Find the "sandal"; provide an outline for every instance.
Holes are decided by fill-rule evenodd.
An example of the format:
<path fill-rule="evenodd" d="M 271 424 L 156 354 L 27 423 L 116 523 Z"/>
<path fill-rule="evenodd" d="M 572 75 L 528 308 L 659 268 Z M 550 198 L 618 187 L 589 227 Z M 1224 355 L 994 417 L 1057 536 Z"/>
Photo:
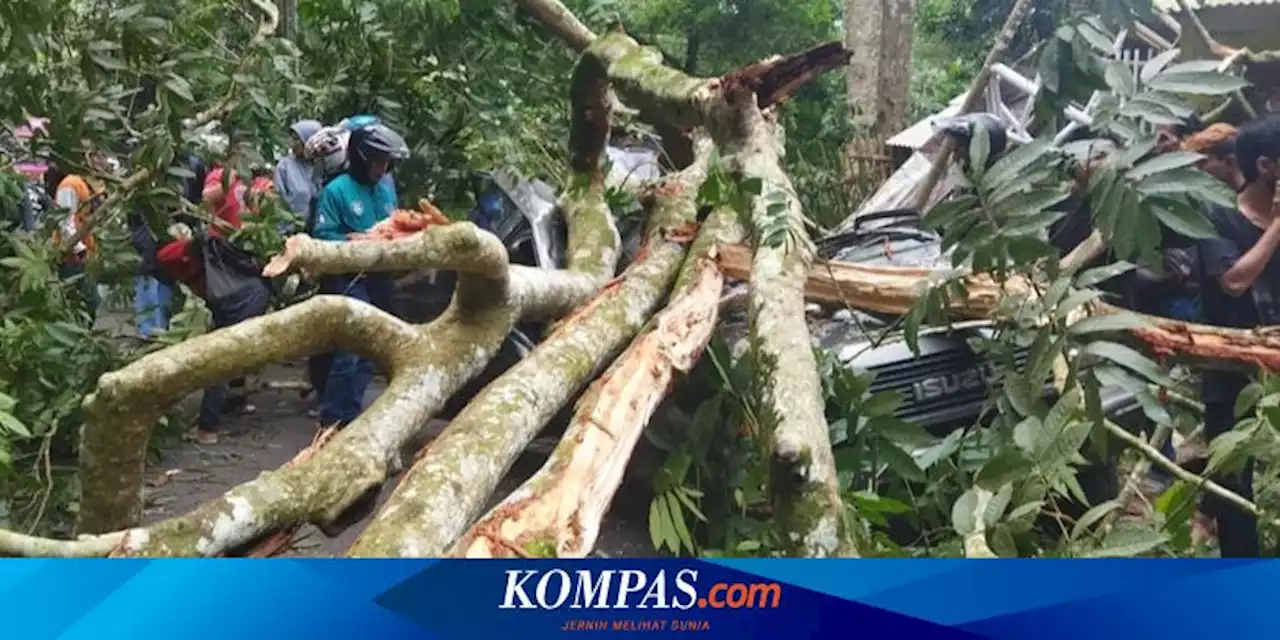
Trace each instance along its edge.
<path fill-rule="evenodd" d="M 184 436 L 186 440 L 200 444 L 210 445 L 218 443 L 218 437 L 217 432 L 206 430 L 197 427 L 188 431 Z"/>

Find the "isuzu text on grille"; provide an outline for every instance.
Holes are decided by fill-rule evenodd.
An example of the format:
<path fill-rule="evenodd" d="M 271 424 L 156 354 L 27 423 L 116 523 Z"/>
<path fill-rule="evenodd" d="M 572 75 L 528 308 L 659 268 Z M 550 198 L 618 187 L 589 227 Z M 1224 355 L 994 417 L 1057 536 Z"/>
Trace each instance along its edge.
<path fill-rule="evenodd" d="M 665 569 L 651 573 L 638 570 L 578 570 L 571 572 L 561 569 L 542 570 L 506 570 L 506 582 L 501 609 L 540 609 L 544 610 L 573 609 L 670 609 L 687 610 L 697 608 L 726 609 L 772 609 L 780 607 L 782 588 L 778 583 L 733 583 L 719 582 L 699 588 L 698 570 L 682 568 L 669 577 Z"/>

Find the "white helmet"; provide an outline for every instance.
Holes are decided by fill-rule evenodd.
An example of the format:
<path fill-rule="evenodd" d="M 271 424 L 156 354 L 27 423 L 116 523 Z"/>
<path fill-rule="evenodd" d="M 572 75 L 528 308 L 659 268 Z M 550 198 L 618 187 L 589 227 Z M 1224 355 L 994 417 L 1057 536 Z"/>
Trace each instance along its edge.
<path fill-rule="evenodd" d="M 323 175 L 330 175 L 341 170 L 345 164 L 347 144 L 351 133 L 340 125 L 336 125 L 322 128 L 307 140 L 304 151 L 306 155 L 321 171 Z"/>

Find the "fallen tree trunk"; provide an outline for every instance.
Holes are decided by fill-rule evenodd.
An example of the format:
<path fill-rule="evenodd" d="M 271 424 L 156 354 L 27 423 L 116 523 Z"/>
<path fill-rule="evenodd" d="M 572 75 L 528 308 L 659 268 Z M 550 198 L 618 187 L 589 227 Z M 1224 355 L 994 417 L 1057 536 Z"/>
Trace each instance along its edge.
<path fill-rule="evenodd" d="M 517 318 L 555 316 L 581 304 L 615 268 L 619 240 L 605 203 L 601 162 L 609 123 L 610 85 L 672 129 L 709 131 L 746 184 L 758 180 L 764 187 L 752 203 L 757 236 L 779 220 L 769 200 L 783 194 L 785 225 L 801 226 L 802 214 L 778 162 L 778 138 L 759 105 L 775 104 L 812 76 L 847 59 L 842 49 L 828 44 L 797 56 L 771 59 L 720 79 L 697 79 L 663 67 L 655 55 L 620 33 L 593 43 L 573 78 L 574 119 L 571 138 L 574 181 L 561 203 L 570 228 L 570 271 L 546 272 L 509 266 L 497 240 L 465 223 L 436 226 L 399 241 L 331 243 L 295 236 L 267 271 L 305 270 L 313 274 L 422 269 L 457 270 L 460 277 L 451 307 L 430 326 L 412 326 L 356 300 L 326 296 L 154 353 L 102 378 L 86 402 L 80 531 L 117 533 L 52 547 L 14 539 L 16 545 L 68 554 L 75 548 L 97 555 L 110 542 L 116 555 L 217 555 L 303 522 L 332 523 L 383 482 L 401 447 L 461 384 L 481 371 Z M 534 354 L 485 390 L 421 456 L 385 508 L 352 549 L 352 555 L 416 555 L 440 553 L 463 531 L 505 470 L 542 425 L 639 333 L 671 289 L 687 250 L 694 195 L 706 168 L 699 165 L 668 179 L 660 188 L 650 225 L 648 255 L 571 316 Z M 131 528 L 139 519 L 144 449 L 152 426 L 164 410 L 190 392 L 277 361 L 337 348 L 375 359 L 392 372 L 389 388 L 363 415 L 307 457 L 234 488 L 188 514 L 144 528 Z M 795 475 L 804 517 L 790 537 L 801 554 L 841 552 L 840 509 L 815 369 L 789 364 L 764 401 L 782 420 L 776 440 L 778 456 Z M 797 288 L 810 255 L 807 247 L 767 244 L 757 258 L 753 330 L 775 357 L 793 348 L 803 324 L 803 300 Z M 704 236 L 698 240 L 708 252 L 718 243 L 741 238 Z M 704 283 L 704 276 L 685 275 L 689 283 Z"/>
<path fill-rule="evenodd" d="M 744 234 L 733 211 L 721 210 L 710 220 L 681 269 L 672 300 L 657 317 L 651 328 L 637 339 L 594 384 L 581 401 L 562 440 L 542 469 L 471 527 L 454 546 L 449 554 L 470 557 L 541 556 L 582 558 L 590 553 L 598 537 L 601 523 L 621 482 L 631 454 L 650 418 L 675 381 L 677 373 L 687 373 L 698 360 L 717 324 L 723 277 L 714 260 L 715 242 L 741 239 Z"/>
<path fill-rule="evenodd" d="M 1140 325 L 1122 331 L 1138 346 L 1155 355 L 1209 368 L 1280 371 L 1280 327 L 1237 329 L 1198 324 L 1132 312 L 1104 302 L 1092 302 L 1087 307 L 1089 315 L 1132 314 L 1140 320 Z M 829 261 L 812 267 L 805 283 L 806 299 L 830 305 L 846 304 L 861 309 L 896 315 L 905 314 L 931 283 L 947 276 L 949 272 L 924 268 L 869 266 L 837 261 Z M 992 318 L 998 310 L 1001 300 L 1008 297 L 1034 295 L 1030 287 L 1011 282 L 1002 288 L 984 273 L 967 276 L 965 289 L 968 295 L 966 300 L 952 300 L 951 313 L 968 318 Z M 741 246 L 725 246 L 720 249 L 719 261 L 727 276 L 737 279 L 749 278 L 749 250 Z"/>

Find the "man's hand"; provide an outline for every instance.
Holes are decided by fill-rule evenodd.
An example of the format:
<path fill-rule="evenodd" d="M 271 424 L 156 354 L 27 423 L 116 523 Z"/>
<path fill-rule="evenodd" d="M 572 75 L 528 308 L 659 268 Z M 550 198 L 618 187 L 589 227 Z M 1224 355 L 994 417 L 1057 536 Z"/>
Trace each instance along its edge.
<path fill-rule="evenodd" d="M 1234 297 L 1244 296 L 1261 275 L 1280 243 L 1280 217 L 1273 216 L 1268 227 L 1255 245 L 1247 250 L 1221 278 L 1220 282 L 1224 291 Z"/>

